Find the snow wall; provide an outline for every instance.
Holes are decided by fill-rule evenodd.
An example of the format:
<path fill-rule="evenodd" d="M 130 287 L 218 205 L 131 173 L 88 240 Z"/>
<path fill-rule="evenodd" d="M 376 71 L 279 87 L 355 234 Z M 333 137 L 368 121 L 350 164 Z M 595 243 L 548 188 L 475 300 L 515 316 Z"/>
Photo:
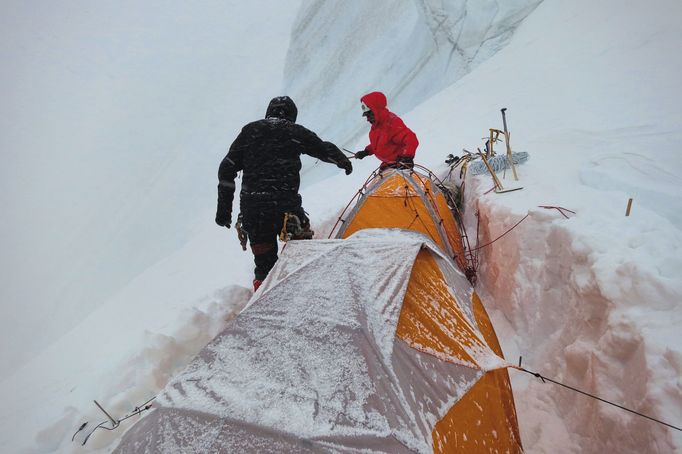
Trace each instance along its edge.
<path fill-rule="evenodd" d="M 517 26 L 543 0 L 485 1 L 395 0 L 376 2 L 355 2 L 350 9 L 344 0 L 315 0 L 304 2 L 294 25 L 284 72 L 284 91 L 293 97 L 299 108 L 299 122 L 310 127 L 321 135 L 352 148 L 353 142 L 366 133 L 366 122 L 362 116 L 358 101 L 362 95 L 378 89 L 387 95 L 389 108 L 400 115 L 408 111 L 471 71 L 507 44 Z M 324 167 L 313 170 L 318 177 L 308 174 L 308 182 L 333 174 L 333 169 Z"/>

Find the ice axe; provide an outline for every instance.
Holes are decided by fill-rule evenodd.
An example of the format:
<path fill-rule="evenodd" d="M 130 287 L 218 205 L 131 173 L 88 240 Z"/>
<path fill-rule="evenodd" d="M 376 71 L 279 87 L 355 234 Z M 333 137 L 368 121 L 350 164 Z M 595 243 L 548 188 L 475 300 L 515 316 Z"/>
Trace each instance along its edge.
<path fill-rule="evenodd" d="M 510 145 L 510 134 L 508 130 L 506 119 L 506 112 L 507 108 L 502 108 L 501 110 L 503 122 L 504 129 L 505 141 L 507 153 L 507 157 L 510 167 L 512 168 L 514 179 L 518 182 L 518 177 L 512 157 L 512 153 Z"/>
<path fill-rule="evenodd" d="M 352 156 L 351 157 L 355 158 L 356 157 L 356 153 L 350 151 L 350 150 L 343 148 L 341 149 Z"/>

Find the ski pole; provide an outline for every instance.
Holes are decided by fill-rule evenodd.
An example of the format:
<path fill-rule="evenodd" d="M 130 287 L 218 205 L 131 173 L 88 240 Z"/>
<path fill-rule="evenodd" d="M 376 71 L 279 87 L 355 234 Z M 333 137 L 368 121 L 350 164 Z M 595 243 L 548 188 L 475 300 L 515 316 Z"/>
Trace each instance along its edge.
<path fill-rule="evenodd" d="M 353 157 L 355 158 L 356 157 L 356 153 L 352 152 L 351 151 L 344 148 L 342 148 L 342 150 L 349 154 Z"/>

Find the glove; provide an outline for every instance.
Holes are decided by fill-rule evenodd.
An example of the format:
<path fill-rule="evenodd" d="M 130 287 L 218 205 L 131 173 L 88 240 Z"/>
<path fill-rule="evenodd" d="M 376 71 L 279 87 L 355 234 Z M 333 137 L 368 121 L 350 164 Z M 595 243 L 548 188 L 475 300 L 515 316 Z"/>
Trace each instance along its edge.
<path fill-rule="evenodd" d="M 217 225 L 228 228 L 229 229 L 231 225 L 231 214 L 224 215 L 219 212 L 216 215 L 215 221 Z"/>
<path fill-rule="evenodd" d="M 337 164 L 338 167 L 345 170 L 345 174 L 347 175 L 351 174 L 351 173 L 353 169 L 350 160 L 346 159 L 346 160 Z"/>
<path fill-rule="evenodd" d="M 357 159 L 362 159 L 370 154 L 369 152 L 365 150 L 362 150 L 355 153 L 354 157 Z"/>
<path fill-rule="evenodd" d="M 405 168 L 412 169 L 414 166 L 414 162 L 412 157 L 402 156 L 401 156 L 396 159 L 396 162 L 400 164 L 400 166 Z"/>

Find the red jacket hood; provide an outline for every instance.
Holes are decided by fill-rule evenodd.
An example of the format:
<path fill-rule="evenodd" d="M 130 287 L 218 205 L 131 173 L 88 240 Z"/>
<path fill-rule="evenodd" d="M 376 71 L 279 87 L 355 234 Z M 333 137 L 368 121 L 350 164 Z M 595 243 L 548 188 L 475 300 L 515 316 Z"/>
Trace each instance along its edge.
<path fill-rule="evenodd" d="M 388 110 L 386 109 L 387 103 L 387 99 L 385 95 L 380 92 L 376 91 L 365 95 L 361 98 L 361 102 L 371 109 L 378 121 L 379 117 L 383 117 L 383 111 Z"/>

